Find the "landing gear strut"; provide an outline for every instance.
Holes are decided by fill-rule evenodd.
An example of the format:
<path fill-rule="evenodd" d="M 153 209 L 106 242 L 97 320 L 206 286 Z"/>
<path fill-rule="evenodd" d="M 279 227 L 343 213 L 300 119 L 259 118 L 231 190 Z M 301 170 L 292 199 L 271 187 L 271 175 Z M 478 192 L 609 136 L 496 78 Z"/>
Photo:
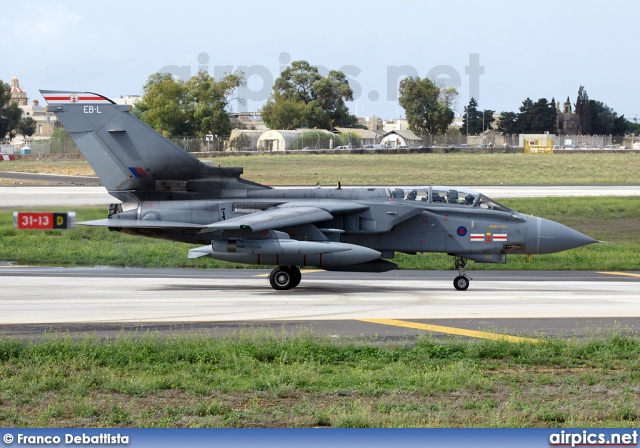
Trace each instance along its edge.
<path fill-rule="evenodd" d="M 459 275 L 454 279 L 453 284 L 455 289 L 461 291 L 467 290 L 469 286 L 470 282 L 470 278 L 466 276 L 465 271 L 466 265 L 467 263 L 465 259 L 461 257 L 455 257 L 455 267 L 458 271 Z"/>
<path fill-rule="evenodd" d="M 301 280 L 301 271 L 295 266 L 279 266 L 272 271 L 269 276 L 269 281 L 272 287 L 276 290 L 288 290 L 297 287 Z"/>

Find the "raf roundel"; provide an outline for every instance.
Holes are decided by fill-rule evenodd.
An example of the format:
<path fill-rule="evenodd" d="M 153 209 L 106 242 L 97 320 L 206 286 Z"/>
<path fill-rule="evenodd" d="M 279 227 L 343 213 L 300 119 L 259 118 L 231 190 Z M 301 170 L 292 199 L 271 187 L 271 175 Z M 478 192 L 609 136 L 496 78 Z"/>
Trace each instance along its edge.
<path fill-rule="evenodd" d="M 464 237 L 467 233 L 467 228 L 463 226 L 459 226 L 461 227 L 458 227 L 457 232 L 458 236 Z"/>

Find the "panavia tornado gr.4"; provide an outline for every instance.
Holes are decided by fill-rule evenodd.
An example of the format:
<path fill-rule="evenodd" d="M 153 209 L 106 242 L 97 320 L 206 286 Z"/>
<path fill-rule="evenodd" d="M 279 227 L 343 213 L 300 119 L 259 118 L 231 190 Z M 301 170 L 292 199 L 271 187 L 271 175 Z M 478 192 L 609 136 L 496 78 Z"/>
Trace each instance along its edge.
<path fill-rule="evenodd" d="M 271 286 L 278 291 L 294 288 L 302 281 L 299 267 L 310 266 L 332 271 L 383 272 L 398 268 L 391 260 L 396 252 L 411 254 L 430 252 L 446 253 L 454 257 L 458 275 L 453 282 L 455 289 L 467 290 L 470 279 L 464 273 L 467 260 L 483 263 L 505 263 L 507 254 L 548 254 L 591 244 L 596 240 L 556 222 L 519 213 L 478 192 L 456 187 L 430 186 L 399 188 L 274 188 L 242 179 L 242 168 L 209 166 L 192 156 L 131 114 L 129 106 L 119 105 L 93 92 L 41 91 L 48 105 L 71 136 L 110 194 L 122 202 L 110 205 L 108 219 L 78 223 L 91 226 L 102 226 L 125 233 L 200 245 L 189 251 L 189 258 L 208 257 L 231 262 L 275 266 L 269 277 Z"/>

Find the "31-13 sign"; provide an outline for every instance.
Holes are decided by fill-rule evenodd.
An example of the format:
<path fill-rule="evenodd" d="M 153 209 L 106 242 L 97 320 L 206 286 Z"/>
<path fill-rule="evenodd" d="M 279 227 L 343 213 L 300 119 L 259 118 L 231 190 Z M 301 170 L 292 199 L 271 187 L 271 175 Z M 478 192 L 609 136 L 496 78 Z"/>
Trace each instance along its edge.
<path fill-rule="evenodd" d="M 40 212 L 14 212 L 13 215 L 14 227 L 20 229 L 34 229 L 38 230 L 55 229 L 71 229 L 75 227 L 75 212 L 62 213 Z"/>

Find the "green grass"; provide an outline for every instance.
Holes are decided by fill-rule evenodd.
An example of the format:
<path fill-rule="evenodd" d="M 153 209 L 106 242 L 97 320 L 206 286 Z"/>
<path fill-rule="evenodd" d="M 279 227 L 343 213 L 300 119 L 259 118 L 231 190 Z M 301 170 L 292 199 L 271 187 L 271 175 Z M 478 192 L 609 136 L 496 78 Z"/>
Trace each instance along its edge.
<path fill-rule="evenodd" d="M 640 151 L 623 154 L 564 154 L 558 153 L 550 155 L 504 154 L 396 154 L 392 155 L 375 153 L 330 155 L 324 154 L 269 154 L 241 157 L 221 157 L 211 160 L 216 165 L 244 167 L 244 178 L 258 182 L 273 185 L 335 185 L 339 180 L 344 185 L 498 185 L 581 185 L 604 184 L 640 184 Z"/>
<path fill-rule="evenodd" d="M 320 426 L 343 427 L 637 427 L 640 422 L 640 338 L 618 328 L 583 342 L 568 339 L 548 340 L 540 344 L 515 344 L 502 341 L 467 342 L 457 339 L 438 341 L 425 336 L 411 346 L 375 346 L 364 340 L 337 341 L 313 336 L 308 331 L 294 337 L 265 330 L 246 329 L 239 333 L 216 339 L 204 334 L 159 336 L 153 333 L 123 335 L 111 340 L 88 336 L 77 339 L 61 334 L 47 335 L 39 341 L 0 338 L 0 426 L 7 427 L 311 427 Z"/>
<path fill-rule="evenodd" d="M 551 155 L 503 154 L 464 154 L 460 153 L 408 154 L 381 154 L 373 152 L 361 154 L 317 154 L 310 152 L 299 154 L 287 154 L 271 153 L 243 156 L 231 153 L 210 160 L 214 165 L 231 166 L 242 166 L 244 170 L 243 178 L 270 185 L 335 185 L 339 180 L 344 185 L 463 185 L 467 186 L 488 185 L 579 185 L 606 184 L 640 184 L 640 150 L 628 153 L 556 153 Z M 0 163 L 0 171 L 10 171 L 86 175 L 93 172 L 86 161 L 54 161 L 46 159 L 38 161 L 14 161 Z M 14 184 L 11 179 L 5 184 Z"/>
<path fill-rule="evenodd" d="M 536 256 L 528 263 L 525 256 L 509 256 L 506 265 L 497 265 L 470 263 L 470 269 L 565 270 L 640 270 L 640 199 L 634 197 L 606 198 L 543 198 L 502 200 L 506 205 L 522 212 L 551 219 L 565 224 L 594 238 L 612 244 L 597 244 L 552 255 Z M 12 228 L 12 212 L 0 211 L 0 259 L 22 264 L 68 266 L 91 266 L 104 265 L 122 267 L 175 268 L 182 267 L 205 268 L 246 268 L 246 265 L 236 265 L 206 258 L 187 259 L 187 251 L 194 246 L 186 244 L 126 235 L 102 228 L 78 226 L 74 231 L 23 231 Z M 402 269 L 452 269 L 452 258 L 444 254 L 420 254 L 416 256 L 397 254 L 395 260 Z M 105 218 L 106 209 L 78 209 L 77 214 L 78 221 Z"/>

